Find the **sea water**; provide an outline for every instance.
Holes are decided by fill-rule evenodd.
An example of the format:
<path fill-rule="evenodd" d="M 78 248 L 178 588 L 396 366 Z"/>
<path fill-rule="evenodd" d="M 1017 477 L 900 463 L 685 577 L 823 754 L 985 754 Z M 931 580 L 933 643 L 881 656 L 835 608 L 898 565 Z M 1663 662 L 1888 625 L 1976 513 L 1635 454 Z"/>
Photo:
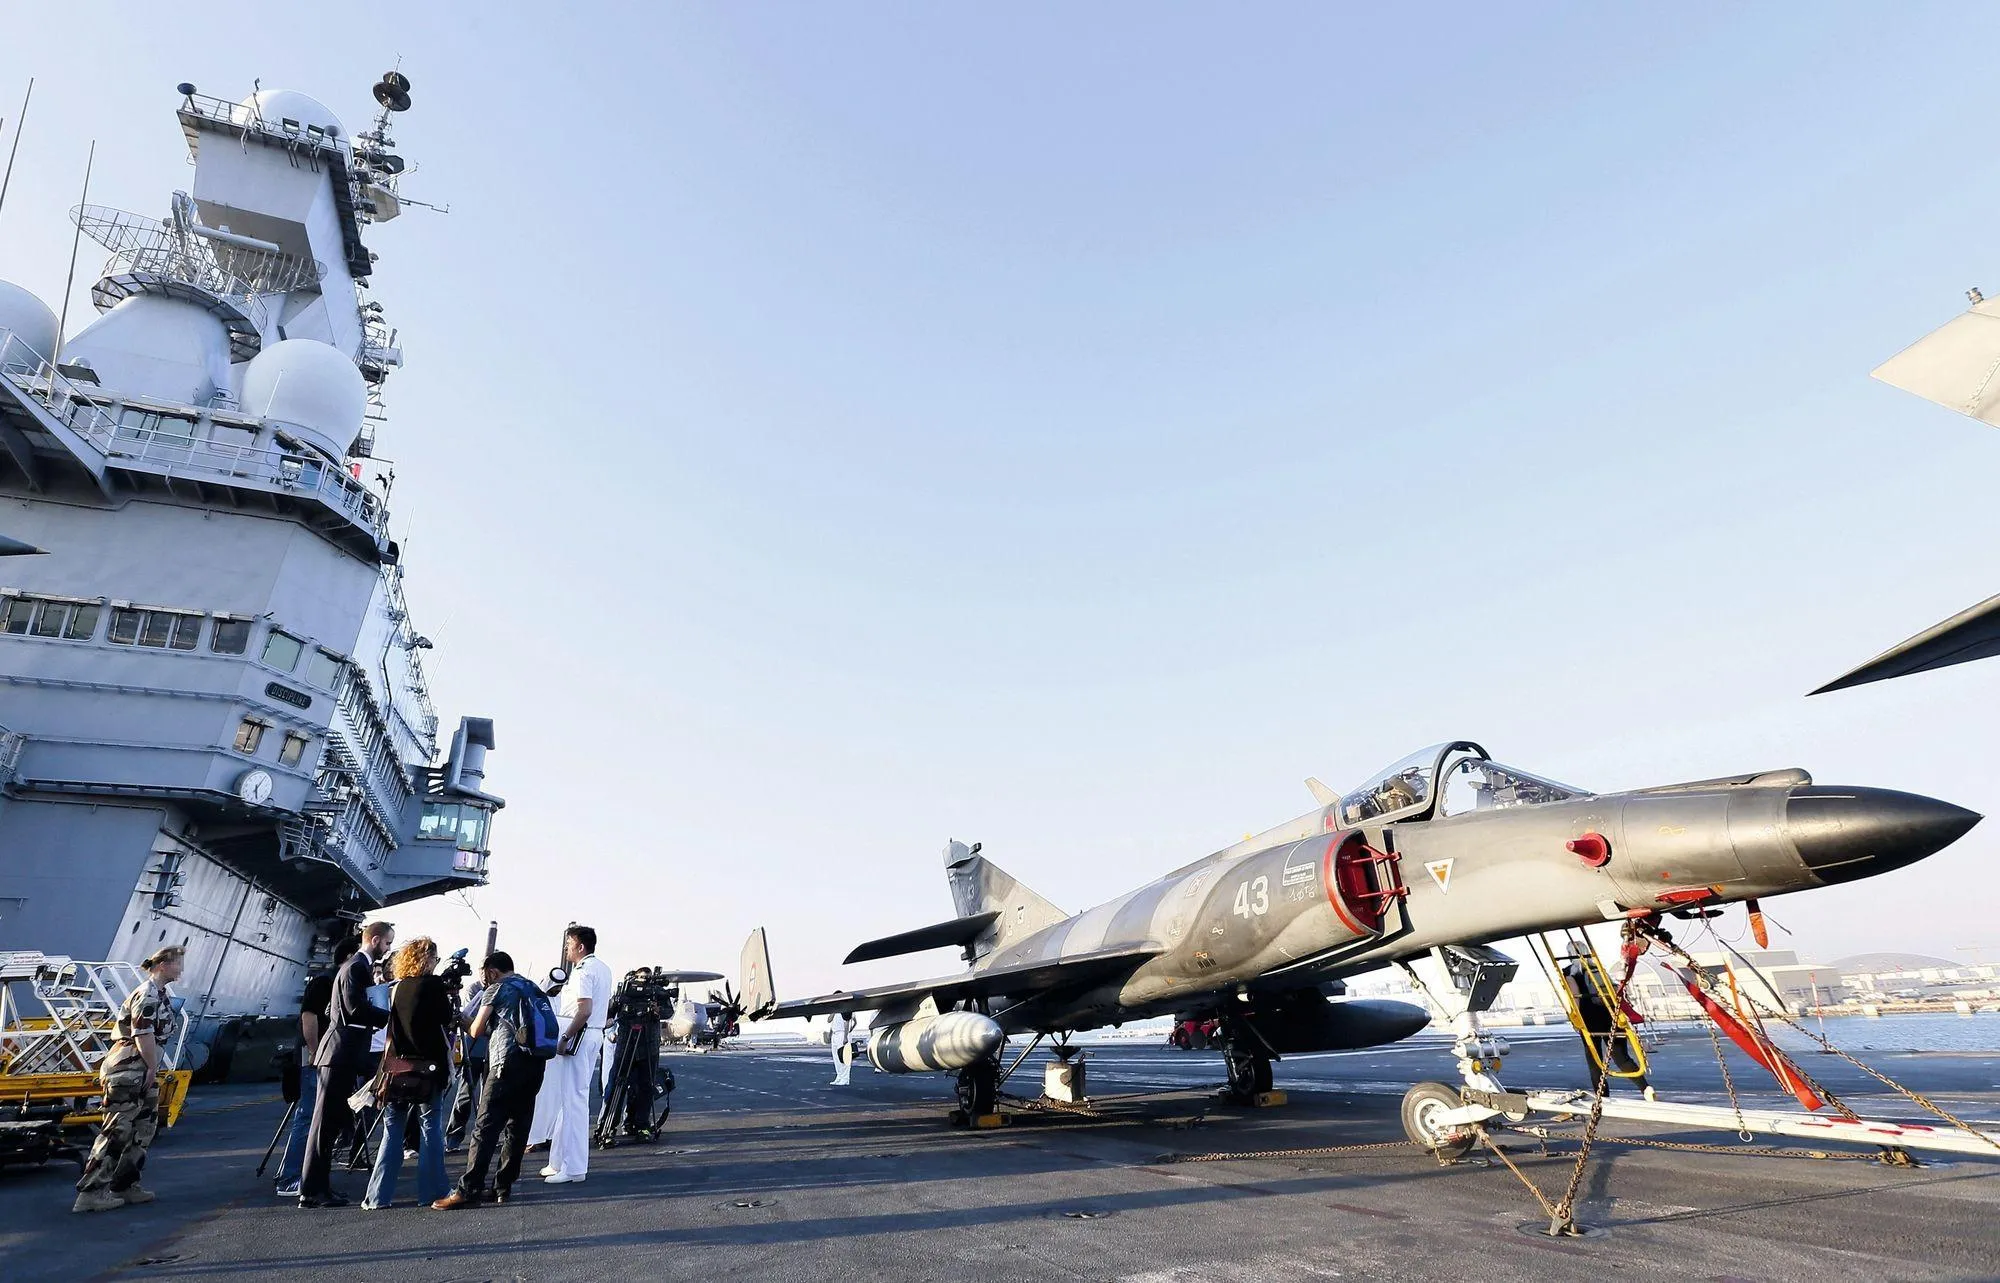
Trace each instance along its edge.
<path fill-rule="evenodd" d="M 1822 1035 L 1836 1047 L 1859 1055 L 1865 1052 L 1985 1052 L 2000 1055 L 2000 1013 L 1965 1015 L 1929 1013 L 1870 1016 L 1854 1015 L 1793 1017 L 1803 1028 Z M 1818 1045 L 1778 1021 L 1765 1022 L 1782 1047 L 1816 1050 Z"/>

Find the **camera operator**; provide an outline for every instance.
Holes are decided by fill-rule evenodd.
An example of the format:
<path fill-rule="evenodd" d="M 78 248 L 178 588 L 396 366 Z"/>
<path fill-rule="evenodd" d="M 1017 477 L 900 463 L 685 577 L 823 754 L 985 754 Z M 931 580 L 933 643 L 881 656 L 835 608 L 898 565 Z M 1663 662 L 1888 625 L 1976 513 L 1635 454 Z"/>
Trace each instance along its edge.
<path fill-rule="evenodd" d="M 661 1024 L 679 994 L 678 985 L 668 982 L 657 968 L 639 968 L 627 973 L 611 1003 L 604 1104 L 596 1125 L 595 1137 L 600 1146 L 611 1146 L 621 1128 L 626 1136 L 650 1141 L 655 1133 L 654 1106 L 659 1092 Z"/>
<path fill-rule="evenodd" d="M 494 1202 L 507 1203 L 519 1173 L 538 1094 L 543 1082 L 556 1031 L 554 1012 L 532 982 L 514 972 L 511 955 L 497 950 L 483 961 L 481 1002 L 468 1029 L 469 1035 L 488 1041 L 490 1069 L 484 1080 L 467 1168 L 454 1191 L 431 1205 L 435 1210 L 452 1210 L 474 1205 L 488 1197 L 487 1172 L 497 1151 L 501 1160 L 489 1194 Z M 545 1032 L 537 1036 L 537 1020 L 546 1020 Z"/>
<path fill-rule="evenodd" d="M 541 1172 L 547 1184 L 579 1183 L 586 1179 L 592 1123 L 589 1105 L 592 1080 L 596 1077 L 613 985 L 611 969 L 595 955 L 597 937 L 593 928 L 572 924 L 564 934 L 564 957 L 570 968 L 561 995 L 560 1015 L 563 1021 L 561 1052 L 548 1076 L 543 1092 L 553 1093 L 549 1115 L 551 1134 L 550 1162 Z"/>

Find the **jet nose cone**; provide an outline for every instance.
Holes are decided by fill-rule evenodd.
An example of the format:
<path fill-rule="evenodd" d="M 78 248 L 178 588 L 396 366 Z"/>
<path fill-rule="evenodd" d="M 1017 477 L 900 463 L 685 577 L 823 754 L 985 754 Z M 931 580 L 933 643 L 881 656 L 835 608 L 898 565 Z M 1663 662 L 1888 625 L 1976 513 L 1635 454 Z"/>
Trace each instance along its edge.
<path fill-rule="evenodd" d="M 1802 860 L 1823 883 L 1845 882 L 1900 868 L 1932 854 L 1954 842 L 1982 819 L 1979 814 L 1933 798 L 1889 790 L 1816 786 L 1793 788 L 1786 804 L 1786 832 Z"/>

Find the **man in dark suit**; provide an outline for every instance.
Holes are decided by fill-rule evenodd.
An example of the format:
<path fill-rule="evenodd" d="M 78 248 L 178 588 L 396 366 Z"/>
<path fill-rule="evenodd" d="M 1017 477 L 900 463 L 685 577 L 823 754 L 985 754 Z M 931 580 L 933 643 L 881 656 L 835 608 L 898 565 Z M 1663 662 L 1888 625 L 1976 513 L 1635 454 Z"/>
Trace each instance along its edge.
<path fill-rule="evenodd" d="M 372 1031 L 387 1024 L 389 1012 L 370 1003 L 368 992 L 376 963 L 387 956 L 393 947 L 394 927 L 378 920 L 363 928 L 361 948 L 336 973 L 329 1023 L 312 1058 L 318 1073 L 317 1094 L 298 1200 L 300 1208 L 345 1206 L 349 1200 L 329 1187 L 333 1158 L 339 1136 L 353 1115 L 347 1099 L 357 1089 L 360 1069 L 367 1058 Z"/>

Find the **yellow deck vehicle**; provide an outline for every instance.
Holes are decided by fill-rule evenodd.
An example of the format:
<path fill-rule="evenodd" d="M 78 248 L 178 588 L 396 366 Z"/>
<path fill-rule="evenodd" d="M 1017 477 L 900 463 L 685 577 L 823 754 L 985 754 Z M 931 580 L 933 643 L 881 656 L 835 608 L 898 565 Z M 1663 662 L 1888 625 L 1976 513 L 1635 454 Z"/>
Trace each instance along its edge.
<path fill-rule="evenodd" d="M 30 951 L 0 952 L 0 1109 L 45 1115 L 58 1108 L 64 1127 L 91 1125 L 100 1120 L 97 1068 L 115 1041 L 118 1010 L 145 978 L 137 965 L 123 962 L 87 962 Z M 160 1087 L 162 1124 L 171 1127 L 177 1122 L 187 1096 L 192 1071 L 180 1067 L 189 1021 L 176 1006 L 177 1030 L 163 1049 Z"/>

